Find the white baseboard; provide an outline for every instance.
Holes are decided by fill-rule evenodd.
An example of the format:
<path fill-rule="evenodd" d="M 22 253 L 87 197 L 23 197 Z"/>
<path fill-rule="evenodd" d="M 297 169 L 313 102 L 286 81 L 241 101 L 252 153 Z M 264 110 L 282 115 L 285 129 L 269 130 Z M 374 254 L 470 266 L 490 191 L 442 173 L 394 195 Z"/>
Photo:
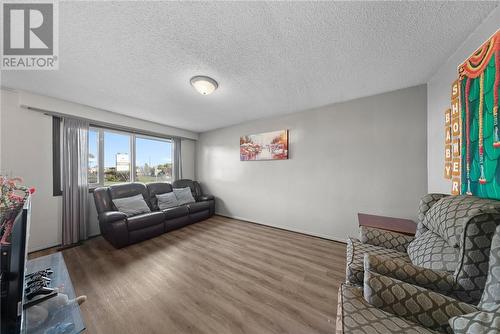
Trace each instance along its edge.
<path fill-rule="evenodd" d="M 29 244 L 28 245 L 28 253 L 36 252 L 38 251 L 45 250 L 51 248 L 58 247 L 62 244 L 55 242 L 57 243 L 50 243 L 46 245 L 37 245 L 33 247 L 29 247 Z M 27 242 L 29 243 L 29 241 Z"/>
<path fill-rule="evenodd" d="M 338 242 L 345 243 L 346 243 L 346 239 L 342 239 L 323 234 L 312 233 L 304 230 L 291 228 L 287 226 L 277 225 L 273 225 L 267 224 L 250 219 L 243 217 L 225 214 L 226 213 L 221 213 L 216 211 L 215 214 L 221 216 L 228 218 L 235 219 L 243 221 L 257 224 L 265 226 L 272 227 L 284 230 L 298 233 L 302 234 L 321 238 Z"/>

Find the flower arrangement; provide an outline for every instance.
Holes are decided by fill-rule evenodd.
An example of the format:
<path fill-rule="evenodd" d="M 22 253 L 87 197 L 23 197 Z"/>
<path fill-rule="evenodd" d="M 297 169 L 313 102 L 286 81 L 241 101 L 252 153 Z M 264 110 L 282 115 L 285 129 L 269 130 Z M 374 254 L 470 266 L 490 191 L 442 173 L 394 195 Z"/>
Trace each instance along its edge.
<path fill-rule="evenodd" d="M 34 193 L 35 189 L 20 185 L 24 181 L 20 178 L 10 178 L 0 175 L 0 244 L 6 244 L 10 243 L 10 237 L 16 216 L 23 207 L 24 204 L 29 195 Z"/>

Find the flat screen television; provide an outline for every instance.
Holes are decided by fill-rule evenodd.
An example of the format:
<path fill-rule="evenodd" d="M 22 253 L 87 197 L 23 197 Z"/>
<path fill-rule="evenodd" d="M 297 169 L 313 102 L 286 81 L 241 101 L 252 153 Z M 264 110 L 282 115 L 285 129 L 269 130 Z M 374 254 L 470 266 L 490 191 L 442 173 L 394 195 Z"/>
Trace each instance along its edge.
<path fill-rule="evenodd" d="M 29 237 L 29 233 L 31 202 L 29 196 L 23 208 L 16 217 L 11 236 L 11 243 L 6 245 L 2 245 L 0 250 L 1 286 L 1 326 L 0 333 L 20 333 L 21 328 L 24 292 L 24 280 L 27 257 L 27 249 Z"/>

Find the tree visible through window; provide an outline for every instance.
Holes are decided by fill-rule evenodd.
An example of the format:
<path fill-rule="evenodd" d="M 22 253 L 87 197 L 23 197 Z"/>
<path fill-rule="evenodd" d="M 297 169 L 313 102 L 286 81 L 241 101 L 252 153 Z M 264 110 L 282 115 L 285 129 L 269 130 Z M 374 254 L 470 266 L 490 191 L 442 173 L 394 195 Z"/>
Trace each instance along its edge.
<path fill-rule="evenodd" d="M 139 137 L 136 137 L 135 148 L 136 174 L 136 181 L 147 183 L 148 182 L 152 182 L 165 181 L 170 182 L 172 179 L 172 145 L 170 141 Z"/>

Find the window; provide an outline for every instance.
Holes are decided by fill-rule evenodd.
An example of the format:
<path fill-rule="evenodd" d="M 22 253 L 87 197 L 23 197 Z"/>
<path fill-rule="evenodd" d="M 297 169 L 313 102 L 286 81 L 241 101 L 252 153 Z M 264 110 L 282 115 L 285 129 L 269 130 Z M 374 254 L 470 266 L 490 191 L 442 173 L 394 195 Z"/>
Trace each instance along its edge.
<path fill-rule="evenodd" d="M 113 132 L 105 130 L 104 133 L 104 185 L 109 185 L 117 183 L 131 182 L 131 149 L 130 151 L 131 135 Z"/>
<path fill-rule="evenodd" d="M 89 132 L 88 184 L 92 188 L 101 185 L 109 186 L 113 184 L 138 181 L 146 183 L 150 182 L 165 181 L 169 182 L 172 181 L 172 171 L 173 167 L 172 158 L 172 152 L 173 146 L 171 140 L 153 137 L 149 137 L 120 131 L 110 130 L 102 128 L 90 127 Z"/>
<path fill-rule="evenodd" d="M 170 182 L 172 179 L 172 148 L 171 141 L 167 140 L 162 140 L 143 137 L 136 137 L 135 142 L 135 171 L 136 181 L 147 183 L 148 182 L 152 182 L 165 181 Z"/>

